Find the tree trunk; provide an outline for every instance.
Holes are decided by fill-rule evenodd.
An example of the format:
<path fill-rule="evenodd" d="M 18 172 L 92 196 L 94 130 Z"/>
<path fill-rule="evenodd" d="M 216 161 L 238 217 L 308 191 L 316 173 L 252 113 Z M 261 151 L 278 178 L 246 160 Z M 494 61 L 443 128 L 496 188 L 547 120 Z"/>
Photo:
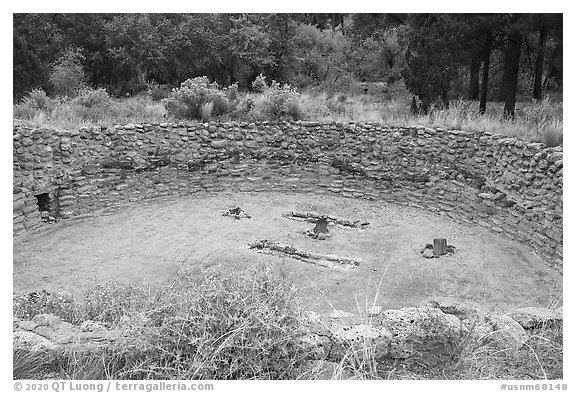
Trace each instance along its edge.
<path fill-rule="evenodd" d="M 547 90 L 552 76 L 555 71 L 556 67 L 555 65 L 556 59 L 558 56 L 560 52 L 560 45 L 556 44 L 549 61 L 549 65 L 544 82 L 543 90 Z"/>
<path fill-rule="evenodd" d="M 542 100 L 542 79 L 543 73 L 544 55 L 547 36 L 547 26 L 543 23 L 540 28 L 540 33 L 539 37 L 538 50 L 535 65 L 534 87 L 533 94 L 533 98 L 537 100 Z"/>
<path fill-rule="evenodd" d="M 439 257 L 439 256 L 447 254 L 448 247 L 447 244 L 447 240 L 443 238 L 437 238 L 433 240 L 434 254 L 435 257 Z"/>
<path fill-rule="evenodd" d="M 502 78 L 502 90 L 501 92 L 505 102 L 504 113 L 504 117 L 510 119 L 514 118 L 515 107 L 520 57 L 521 52 L 522 36 L 519 32 L 514 32 L 509 35 L 509 42 L 506 48 L 505 57 L 504 72 Z"/>
<path fill-rule="evenodd" d="M 468 99 L 474 100 L 478 100 L 479 90 L 479 78 L 480 64 L 480 60 L 476 53 L 474 53 L 470 65 L 470 74 L 469 95 Z"/>
<path fill-rule="evenodd" d="M 482 58 L 483 65 L 482 70 L 482 81 L 480 97 L 480 102 L 479 113 L 484 114 L 486 110 L 487 97 L 489 77 L 490 58 L 492 46 L 492 32 L 487 30 L 485 38 L 483 51 Z"/>

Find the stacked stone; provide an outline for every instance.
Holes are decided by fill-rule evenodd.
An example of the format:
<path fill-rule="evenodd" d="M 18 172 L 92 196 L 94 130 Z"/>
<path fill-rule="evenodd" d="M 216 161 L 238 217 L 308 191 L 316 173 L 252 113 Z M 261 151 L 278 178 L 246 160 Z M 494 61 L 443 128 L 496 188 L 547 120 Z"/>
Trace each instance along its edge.
<path fill-rule="evenodd" d="M 202 192 L 239 191 L 273 191 L 339 195 L 344 197 L 391 202 L 431 210 L 463 222 L 475 224 L 522 242 L 533 248 L 550 264 L 562 269 L 563 168 L 561 148 L 547 148 L 542 144 L 525 142 L 499 135 L 420 127 L 395 127 L 372 123 L 300 122 L 261 122 L 132 124 L 107 128 L 92 126 L 70 131 L 34 129 L 20 122 L 14 124 L 14 167 L 15 234 L 30 228 L 22 223 L 40 219 L 31 207 L 35 203 L 34 196 L 45 191 L 59 196 L 62 216 L 72 216 L 115 207 L 142 199 Z M 27 214 L 22 213 L 22 200 L 26 200 Z"/>

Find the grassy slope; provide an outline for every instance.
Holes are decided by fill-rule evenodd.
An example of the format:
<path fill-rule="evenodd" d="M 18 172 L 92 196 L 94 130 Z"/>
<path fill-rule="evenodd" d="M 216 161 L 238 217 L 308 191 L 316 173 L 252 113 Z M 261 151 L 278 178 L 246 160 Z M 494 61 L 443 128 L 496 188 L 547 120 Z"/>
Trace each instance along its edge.
<path fill-rule="evenodd" d="M 469 335 L 461 337 L 449 359 L 433 365 L 418 358 L 403 361 L 395 360 L 376 363 L 371 346 L 366 345 L 355 351 L 349 349 L 343 360 L 328 372 L 304 366 L 307 350 L 299 339 L 307 330 L 298 317 L 300 311 L 292 300 L 296 289 L 284 271 L 263 264 L 240 277 L 210 277 L 194 281 L 188 277 L 179 277 L 170 284 L 159 287 L 105 283 L 88 292 L 85 299 L 74 304 L 56 301 L 48 296 L 32 303 L 25 294 L 14 295 L 14 317 L 26 319 L 49 311 L 76 325 L 88 319 L 110 328 L 120 328 L 132 339 L 99 352 L 62 351 L 54 357 L 43 353 L 33 353 L 20 349 L 14 351 L 13 375 L 15 379 L 71 378 L 78 379 L 313 379 L 320 378 L 397 379 L 562 379 L 563 326 L 545 327 L 533 332 L 527 344 L 518 351 L 508 350 L 485 344 Z"/>

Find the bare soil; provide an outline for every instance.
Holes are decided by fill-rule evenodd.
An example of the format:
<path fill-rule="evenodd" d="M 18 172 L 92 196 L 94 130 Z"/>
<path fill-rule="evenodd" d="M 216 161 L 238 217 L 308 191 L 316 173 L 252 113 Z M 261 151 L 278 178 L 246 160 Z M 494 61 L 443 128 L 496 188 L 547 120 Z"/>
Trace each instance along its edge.
<path fill-rule="evenodd" d="M 265 261 L 284 268 L 300 290 L 298 298 L 304 307 L 321 312 L 334 308 L 354 312 L 378 304 L 384 309 L 422 305 L 432 298 L 447 297 L 463 300 L 484 311 L 505 311 L 518 306 L 550 306 L 561 302 L 562 276 L 522 245 L 482 227 L 460 224 L 449 218 L 416 208 L 335 197 L 277 193 L 223 193 L 210 196 L 202 195 L 152 200 L 124 207 L 113 214 L 59 222 L 46 231 L 15 239 L 13 255 L 13 285 L 15 291 L 53 290 L 62 289 L 79 296 L 89 287 L 101 281 L 165 283 L 171 281 L 180 268 L 198 275 L 215 273 L 233 274 Z M 247 243 L 258 239 L 266 239 L 294 245 L 297 249 L 324 254 L 333 254 L 360 260 L 360 267 L 344 270 L 318 266 L 282 256 L 261 254 L 249 249 Z M 282 211 L 313 211 L 351 220 L 359 219 L 371 223 L 365 230 L 328 226 L 332 236 L 322 241 L 306 237 L 302 232 L 314 225 L 281 217 Z M 422 246 L 438 237 L 446 238 L 456 249 L 455 254 L 426 260 L 419 252 Z M 221 215 L 224 210 L 239 206 L 252 218 L 239 220 Z"/>

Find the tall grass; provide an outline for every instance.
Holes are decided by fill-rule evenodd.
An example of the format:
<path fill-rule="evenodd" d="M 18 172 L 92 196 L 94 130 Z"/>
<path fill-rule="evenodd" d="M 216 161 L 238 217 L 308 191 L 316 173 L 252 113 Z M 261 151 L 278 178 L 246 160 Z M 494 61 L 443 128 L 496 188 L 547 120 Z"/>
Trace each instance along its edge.
<path fill-rule="evenodd" d="M 498 103 L 489 103 L 486 114 L 479 114 L 477 102 L 460 100 L 452 102 L 448 108 L 438 109 L 432 109 L 428 115 L 412 114 L 410 108 L 410 99 L 406 96 L 401 96 L 390 99 L 383 99 L 369 95 L 350 95 L 343 93 L 335 94 L 308 92 L 302 95 L 302 106 L 306 111 L 308 118 L 320 121 L 355 122 L 375 122 L 393 125 L 441 127 L 476 132 L 487 132 L 512 136 L 527 141 L 544 143 L 548 146 L 555 146 L 562 145 L 563 118 L 562 103 L 553 102 L 548 98 L 540 102 L 524 102 L 518 104 L 515 119 L 511 120 L 504 119 L 502 115 L 502 105 Z"/>
<path fill-rule="evenodd" d="M 286 276 L 264 265 L 245 276 L 225 277 L 214 276 L 198 280 L 182 277 L 168 286 L 103 284 L 91 291 L 73 313 L 68 313 L 63 317 L 76 323 L 86 320 L 96 321 L 111 329 L 120 329 L 124 338 L 113 345 L 99 351 L 88 352 L 71 349 L 58 354 L 53 362 L 38 357 L 35 369 L 40 374 L 45 370 L 55 370 L 62 378 L 87 379 L 276 379 L 296 378 L 297 370 L 306 355 L 297 338 L 303 333 L 298 324 L 298 315 L 292 301 L 295 290 L 286 280 Z M 32 315 L 45 311 L 59 312 L 53 308 L 47 310 L 33 309 L 25 302 L 14 301 L 15 315 Z M 23 375 L 23 364 L 34 364 L 28 358 L 15 353 L 20 360 L 14 364 L 15 374 Z"/>
<path fill-rule="evenodd" d="M 111 126 L 117 124 L 140 123 L 160 123 L 166 121 L 166 110 L 162 103 L 155 101 L 150 97 L 144 95 L 119 99 L 111 98 L 102 90 L 86 90 L 78 96 L 72 99 L 51 98 L 39 91 L 35 91 L 13 106 L 13 118 L 25 120 L 36 126 L 52 126 L 60 128 L 76 128 L 83 125 L 94 125 Z"/>
<path fill-rule="evenodd" d="M 379 359 L 370 341 L 342 342 L 343 356 L 338 363 L 312 362 L 308 360 L 310 348 L 300 339 L 311 330 L 301 317 L 302 312 L 295 299 L 297 289 L 283 269 L 262 264 L 246 273 L 229 276 L 214 275 L 198 279 L 181 274 L 173 282 L 163 285 L 123 285 L 109 282 L 98 285 L 74 306 L 50 302 L 48 297 L 30 303 L 25 295 L 14 296 L 14 315 L 26 319 L 49 311 L 74 324 L 90 320 L 120 333 L 121 338 L 113 344 L 90 351 L 72 348 L 54 353 L 32 352 L 19 348 L 14 349 L 13 378 L 119 379 L 387 379 L 562 379 L 563 325 L 545 326 L 531 332 L 529 342 L 518 350 L 504 348 L 487 341 L 475 332 L 477 321 L 466 322 L 469 333 L 460 336 L 448 346 L 448 352 L 434 361 L 416 356 L 409 359 Z M 364 307 L 359 306 L 362 324 L 374 324 L 378 321 L 365 313 Z"/>
<path fill-rule="evenodd" d="M 518 103 L 514 120 L 503 119 L 501 103 L 490 102 L 485 114 L 478 113 L 478 102 L 460 100 L 452 102 L 448 108 L 432 109 L 428 115 L 412 115 L 410 108 L 411 98 L 405 91 L 397 89 L 381 95 L 312 91 L 297 93 L 277 85 L 275 89 L 270 88 L 264 93 L 234 93 L 234 103 L 230 112 L 219 110 L 213 105 L 200 106 L 198 118 L 202 121 L 218 120 L 223 121 L 259 121 L 283 119 L 301 119 L 319 121 L 354 122 L 373 122 L 393 125 L 442 127 L 477 132 L 487 132 L 507 135 L 528 141 L 545 143 L 549 147 L 563 144 L 563 104 L 547 98 L 539 102 L 527 101 Z M 13 107 L 14 118 L 27 120 L 37 125 L 51 125 L 64 128 L 72 128 L 85 124 L 95 124 L 109 126 L 116 124 L 141 123 L 157 123 L 180 120 L 170 116 L 162 103 L 146 95 L 120 99 L 109 98 L 96 90 L 86 91 L 74 99 L 56 99 L 48 97 L 43 91 L 35 90 Z"/>

